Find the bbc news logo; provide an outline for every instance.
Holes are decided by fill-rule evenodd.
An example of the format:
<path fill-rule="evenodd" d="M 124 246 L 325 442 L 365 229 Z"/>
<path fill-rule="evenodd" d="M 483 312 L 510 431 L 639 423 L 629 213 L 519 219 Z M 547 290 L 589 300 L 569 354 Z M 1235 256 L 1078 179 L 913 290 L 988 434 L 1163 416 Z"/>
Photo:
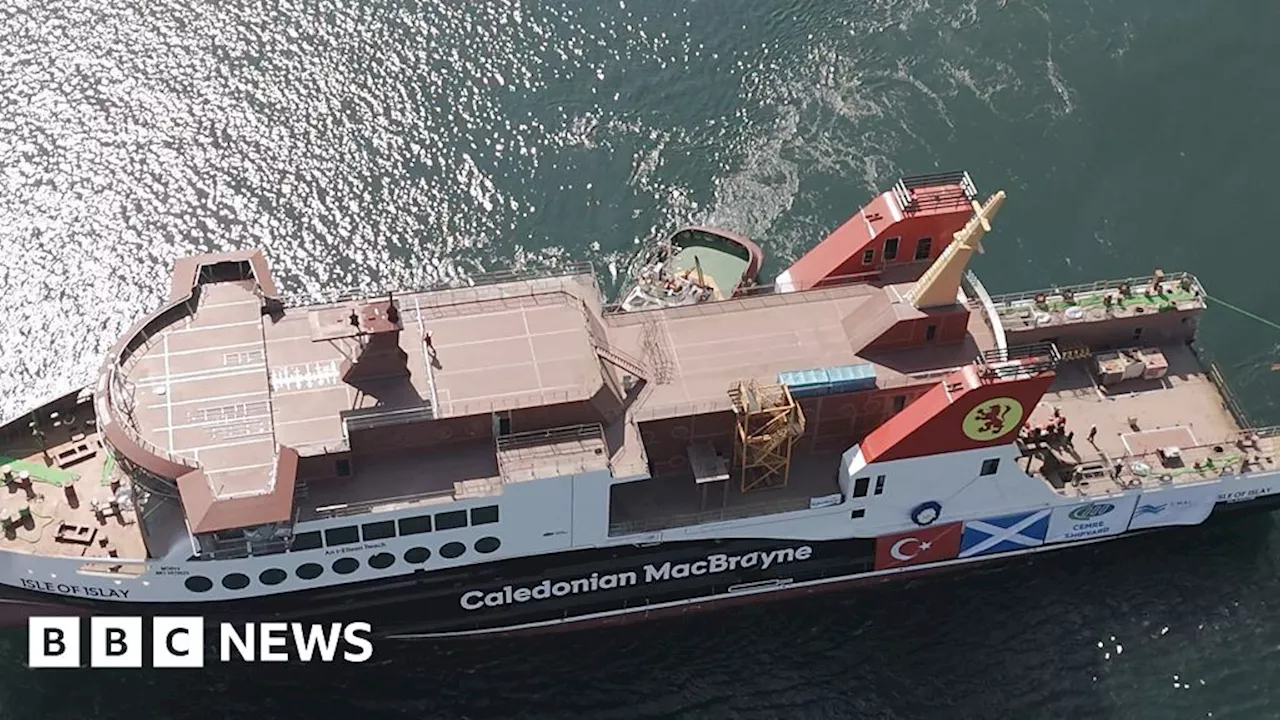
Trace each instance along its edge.
<path fill-rule="evenodd" d="M 217 625 L 218 645 L 216 656 L 205 642 L 206 623 L 202 617 L 154 617 L 150 624 L 149 643 L 142 617 L 90 617 L 88 634 L 83 633 L 82 619 L 78 617 L 30 617 L 28 624 L 29 668 L 72 668 L 85 666 L 87 646 L 87 666 L 97 668 L 140 668 L 144 666 L 144 649 L 150 647 L 150 666 L 157 668 L 204 668 L 206 656 L 215 656 L 219 662 L 366 662 L 372 657 L 371 626 L 365 622 L 318 624 L 272 622 Z"/>

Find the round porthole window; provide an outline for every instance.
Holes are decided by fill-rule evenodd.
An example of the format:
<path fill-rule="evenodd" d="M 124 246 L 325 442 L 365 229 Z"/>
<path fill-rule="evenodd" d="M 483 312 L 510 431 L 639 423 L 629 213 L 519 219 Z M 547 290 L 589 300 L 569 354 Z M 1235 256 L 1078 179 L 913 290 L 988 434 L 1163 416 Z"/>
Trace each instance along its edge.
<path fill-rule="evenodd" d="M 265 585 L 276 585 L 281 583 L 287 578 L 287 574 L 283 570 L 276 568 L 272 568 L 263 571 L 259 577 L 259 581 Z"/>
<path fill-rule="evenodd" d="M 498 538 L 489 536 L 481 538 L 475 542 L 474 547 L 477 552 L 484 554 L 491 553 L 499 549 L 501 543 Z"/>
<path fill-rule="evenodd" d="M 368 564 L 375 569 L 384 569 L 390 567 L 394 562 L 394 556 L 389 553 L 379 553 L 369 557 Z"/>
<path fill-rule="evenodd" d="M 189 577 L 185 580 L 185 585 L 188 590 L 193 592 L 200 593 L 206 592 L 213 587 L 212 581 L 208 577 L 196 575 Z"/>
<path fill-rule="evenodd" d="M 404 556 L 405 562 L 412 564 L 421 564 L 427 561 L 430 556 L 430 551 L 423 547 L 413 547 L 405 552 Z"/>
<path fill-rule="evenodd" d="M 440 553 L 444 558 L 453 559 L 459 557 L 465 553 L 465 546 L 459 542 L 450 542 L 441 547 Z"/>
<path fill-rule="evenodd" d="M 311 580 L 317 578 L 323 573 L 323 567 L 316 563 L 305 563 L 297 568 L 296 574 L 300 578 L 306 580 Z"/>
<path fill-rule="evenodd" d="M 238 590 L 246 588 L 250 581 L 248 577 L 241 573 L 232 573 L 225 576 L 222 580 L 222 584 L 226 589 L 233 590 Z"/>
<path fill-rule="evenodd" d="M 355 558 L 347 557 L 343 557 L 334 561 L 332 565 L 334 572 L 341 574 L 349 574 L 357 570 L 359 566 L 359 562 Z"/>

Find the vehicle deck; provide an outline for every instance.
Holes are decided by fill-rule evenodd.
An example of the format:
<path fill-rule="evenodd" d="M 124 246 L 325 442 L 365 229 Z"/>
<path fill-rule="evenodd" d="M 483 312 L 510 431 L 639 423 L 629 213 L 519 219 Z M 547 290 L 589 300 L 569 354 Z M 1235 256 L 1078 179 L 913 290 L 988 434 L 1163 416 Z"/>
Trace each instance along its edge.
<path fill-rule="evenodd" d="M 17 514 L 13 522 L 5 522 L 0 537 L 0 549 L 49 556 L 142 559 L 147 556 L 140 528 L 133 509 L 122 507 L 117 514 L 108 503 L 115 498 L 112 482 L 129 484 L 100 443 L 90 403 L 83 403 L 70 412 L 63 408 L 60 417 L 52 417 L 46 408 L 11 424 L 0 437 L 0 466 L 9 466 L 12 478 L 0 492 L 0 516 Z M 41 435 L 32 433 L 29 422 L 37 422 Z M 29 475 L 25 482 L 18 478 L 23 470 Z"/>
<path fill-rule="evenodd" d="M 1029 426 L 1042 426 L 1052 418 L 1055 407 L 1066 420 L 1066 429 L 1074 434 L 1072 447 L 1059 446 L 1028 451 L 1029 470 L 1067 495 L 1093 495 L 1113 493 L 1126 488 L 1192 483 L 1213 478 L 1226 471 L 1238 472 L 1243 460 L 1256 469 L 1275 469 L 1280 447 L 1272 437 L 1256 437 L 1242 429 L 1225 404 L 1223 393 L 1193 351 L 1184 344 L 1160 346 L 1170 367 L 1167 376 L 1157 380 L 1132 379 L 1104 388 L 1096 382 L 1086 360 L 1062 364 L 1048 393 L 1030 416 Z M 1167 448 L 1178 448 L 1177 457 L 1163 458 L 1160 452 Z M 1091 443 L 1087 438 L 1091 427 L 1097 426 L 1097 435 Z M 1074 468 L 1080 467 L 1084 476 L 1075 482 Z"/>
<path fill-rule="evenodd" d="M 711 483 L 697 484 L 691 470 L 666 474 L 647 480 L 613 486 L 610 501 L 609 531 L 611 535 L 625 535 L 805 509 L 810 507 L 811 500 L 839 493 L 838 474 L 842 452 L 831 451 L 818 453 L 797 453 L 793 456 L 789 481 L 786 486 L 742 491 L 741 484 L 732 478 Z"/>

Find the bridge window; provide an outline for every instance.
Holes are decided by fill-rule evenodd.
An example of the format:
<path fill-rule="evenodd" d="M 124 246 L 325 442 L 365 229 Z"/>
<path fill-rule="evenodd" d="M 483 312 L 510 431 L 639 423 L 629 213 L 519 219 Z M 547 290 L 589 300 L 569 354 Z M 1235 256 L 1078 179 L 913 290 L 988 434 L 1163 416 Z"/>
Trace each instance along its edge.
<path fill-rule="evenodd" d="M 870 478 L 871 477 L 868 476 L 864 477 L 860 477 L 855 479 L 854 489 L 852 495 L 854 497 L 865 497 L 868 493 Z"/>
<path fill-rule="evenodd" d="M 931 238 L 927 237 L 922 237 L 917 242 L 914 259 L 917 261 L 928 259 L 931 252 Z"/>
<path fill-rule="evenodd" d="M 399 534 L 403 536 L 417 534 L 427 533 L 432 531 L 432 515 L 417 516 L 402 518 L 398 520 Z"/>
<path fill-rule="evenodd" d="M 449 511 L 451 512 L 440 513 L 435 516 L 435 524 L 437 530 L 444 530 L 460 528 L 467 526 L 467 515 L 465 511 Z"/>
<path fill-rule="evenodd" d="M 499 519 L 499 515 L 498 506 L 495 505 L 491 506 L 484 506 L 471 509 L 470 514 L 471 525 L 479 525 L 497 523 Z"/>
<path fill-rule="evenodd" d="M 316 549 L 322 547 L 321 534 L 317 531 L 300 533 L 294 536 L 291 545 L 291 550 L 298 551 Z"/>
<path fill-rule="evenodd" d="M 876 477 L 874 493 L 876 495 L 881 495 L 884 491 L 885 481 L 886 475 L 880 475 Z"/>
<path fill-rule="evenodd" d="M 325 544 L 330 547 L 340 545 L 356 543 L 360 541 L 359 532 L 357 526 L 344 526 L 346 527 L 331 528 L 324 530 L 325 540 Z"/>
<path fill-rule="evenodd" d="M 370 541 L 394 537 L 396 533 L 395 523 L 391 520 L 372 523 L 362 525 L 362 536 L 365 541 Z"/>
<path fill-rule="evenodd" d="M 865 509 L 859 508 L 851 511 L 851 519 L 860 519 L 864 517 L 866 513 Z"/>
<path fill-rule="evenodd" d="M 1000 460 L 996 458 L 984 460 L 982 464 L 980 475 L 985 476 L 995 474 L 998 470 Z"/>
<path fill-rule="evenodd" d="M 870 265 L 874 262 L 875 254 L 875 249 L 871 248 L 864 251 L 862 257 L 862 265 Z"/>
<path fill-rule="evenodd" d="M 900 240 L 901 239 L 897 237 L 886 238 L 884 242 L 883 256 L 886 261 L 890 261 L 896 259 Z"/>
<path fill-rule="evenodd" d="M 906 402 L 906 395 L 898 395 L 893 397 L 892 406 L 894 414 L 904 409 Z"/>
<path fill-rule="evenodd" d="M 932 341 L 936 338 L 937 325 L 931 324 L 926 326 L 925 341 Z"/>
<path fill-rule="evenodd" d="M 337 477 L 347 477 L 351 475 L 351 471 L 350 460 L 346 458 L 335 460 L 335 471 Z"/>

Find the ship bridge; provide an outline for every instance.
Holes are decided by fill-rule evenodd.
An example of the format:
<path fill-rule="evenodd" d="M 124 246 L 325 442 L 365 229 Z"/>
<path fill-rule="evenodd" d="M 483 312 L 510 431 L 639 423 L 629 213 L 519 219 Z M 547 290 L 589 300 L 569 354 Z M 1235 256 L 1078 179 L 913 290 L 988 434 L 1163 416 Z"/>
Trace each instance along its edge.
<path fill-rule="evenodd" d="M 96 385 L 95 399 L 99 430 L 122 466 L 151 493 L 163 498 L 180 497 L 190 531 L 197 534 L 240 528 L 289 524 L 291 517 L 298 456 L 290 445 L 277 443 L 271 400 L 272 382 L 266 363 L 265 312 L 277 304 L 275 287 L 260 251 L 198 256 L 178 261 L 165 305 L 132 327 L 109 352 Z"/>

